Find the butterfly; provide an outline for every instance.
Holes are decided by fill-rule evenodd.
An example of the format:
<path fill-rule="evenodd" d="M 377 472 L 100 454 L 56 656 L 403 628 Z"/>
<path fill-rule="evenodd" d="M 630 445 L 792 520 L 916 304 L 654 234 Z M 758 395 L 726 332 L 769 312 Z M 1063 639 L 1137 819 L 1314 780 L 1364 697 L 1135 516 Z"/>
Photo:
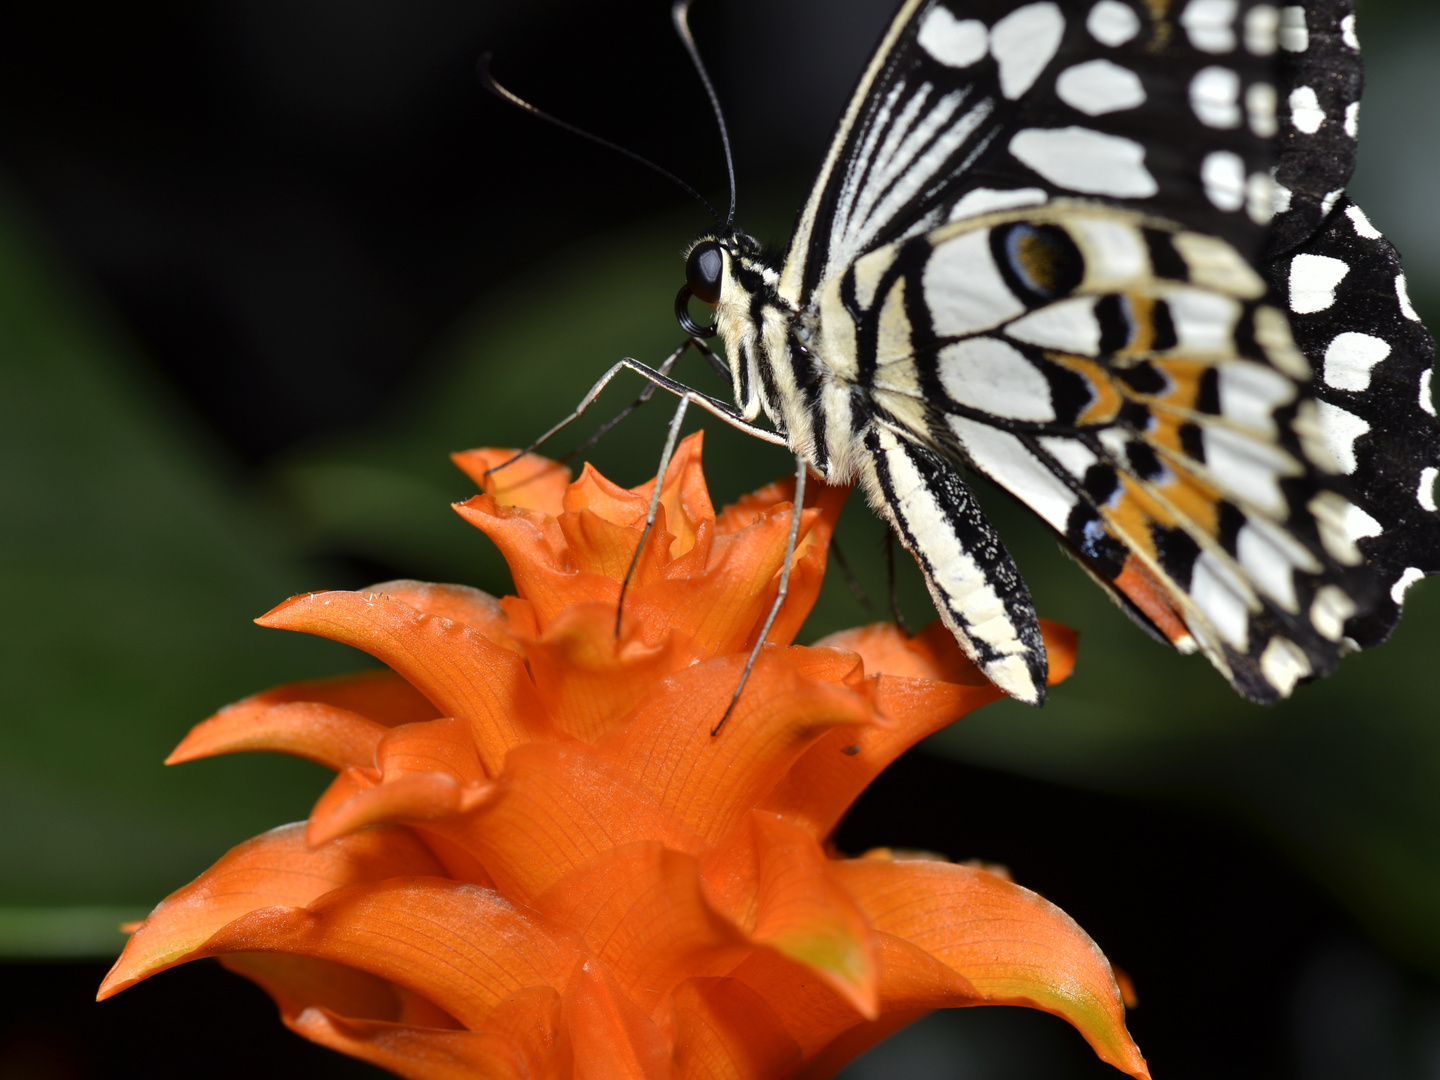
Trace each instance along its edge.
<path fill-rule="evenodd" d="M 1038 705 L 1044 698 L 1048 662 L 1026 582 L 964 479 L 977 472 L 1011 494 L 1048 524 L 1087 573 L 1145 630 L 1181 652 L 1201 652 L 1245 698 L 1272 703 L 1392 632 L 1406 588 L 1440 569 L 1440 520 L 1433 487 L 1440 465 L 1440 429 L 1430 392 L 1435 345 L 1410 303 L 1398 255 L 1343 190 L 1353 168 L 1362 74 L 1352 0 L 1312 0 L 1284 7 L 1245 0 L 904 0 L 859 79 L 781 259 L 739 228 L 730 220 L 690 244 L 676 315 L 692 338 L 720 337 L 735 405 L 688 393 L 735 424 L 785 446 L 827 484 L 858 484 L 919 565 L 940 617 L 982 671 L 1009 695 Z M 714 103 L 715 95 L 688 34 L 683 0 L 674 16 Z M 692 297 L 714 308 L 714 326 L 696 325 L 686 306 Z M 625 362 L 670 389 L 687 392 L 660 372 Z"/>

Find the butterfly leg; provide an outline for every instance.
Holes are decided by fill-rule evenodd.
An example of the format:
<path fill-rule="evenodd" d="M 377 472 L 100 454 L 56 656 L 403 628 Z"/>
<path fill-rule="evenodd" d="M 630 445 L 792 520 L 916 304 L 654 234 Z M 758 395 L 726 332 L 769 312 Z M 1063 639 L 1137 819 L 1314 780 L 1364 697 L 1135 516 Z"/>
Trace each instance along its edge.
<path fill-rule="evenodd" d="M 892 526 L 921 569 L 940 616 L 968 656 L 1007 694 L 1034 705 L 1044 701 L 1048 665 L 1044 644 L 1029 593 L 1007 550 L 950 462 L 932 450 L 877 425 L 864 436 L 869 455 L 861 477 L 873 506 Z"/>
<path fill-rule="evenodd" d="M 789 531 L 776 596 L 744 667 L 738 684 L 724 713 L 711 732 L 711 736 L 718 736 L 736 705 L 781 608 L 787 596 L 791 567 L 798 541 L 799 528 L 804 500 L 807 466 L 804 458 L 796 455 L 796 484 Z"/>
<path fill-rule="evenodd" d="M 615 636 L 619 638 L 625 597 L 640 557 L 657 517 L 665 477 L 677 443 L 679 433 L 690 402 L 688 395 L 682 395 L 669 427 L 657 473 L 644 527 L 623 581 L 617 606 L 615 625 Z"/>
<path fill-rule="evenodd" d="M 590 450 L 606 435 L 652 398 L 658 385 L 649 381 L 637 398 L 578 445 L 559 458 L 564 463 Z M 658 368 L 660 373 L 668 375 L 687 348 L 693 348 L 703 356 L 723 379 L 729 379 L 729 370 L 709 347 L 697 339 L 689 338 L 671 354 Z M 542 442 L 560 428 L 556 428 L 542 437 Z M 573 415 L 562 423 L 562 427 L 575 419 Z M 525 451 L 530 452 L 538 447 L 538 442 Z"/>
<path fill-rule="evenodd" d="M 904 617 L 899 604 L 894 548 L 896 531 L 892 528 L 886 530 L 885 543 L 885 555 L 888 589 L 888 598 L 892 616 L 896 624 L 907 637 L 913 636 L 913 632 Z"/>
<path fill-rule="evenodd" d="M 590 446 L 653 394 L 655 388 L 664 389 L 697 405 L 746 434 L 780 446 L 788 445 L 782 435 L 749 422 L 733 405 L 691 388 L 669 377 L 669 372 L 686 348 L 694 346 L 714 365 L 719 361 L 708 348 L 691 339 L 674 351 L 657 370 L 626 356 L 605 372 L 571 413 L 543 434 L 528 447 L 505 462 L 488 470 L 487 474 L 506 467 L 540 446 L 581 416 L 621 371 L 632 370 L 646 379 L 649 385 L 635 402 L 572 453 L 577 453 Z"/>

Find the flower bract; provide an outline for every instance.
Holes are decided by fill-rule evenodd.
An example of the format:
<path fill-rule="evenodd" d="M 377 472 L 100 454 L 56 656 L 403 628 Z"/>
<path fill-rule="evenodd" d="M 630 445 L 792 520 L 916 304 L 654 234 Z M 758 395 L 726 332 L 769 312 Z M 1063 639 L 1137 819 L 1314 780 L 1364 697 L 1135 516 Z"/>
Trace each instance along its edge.
<path fill-rule="evenodd" d="M 844 858 L 828 842 L 841 818 L 866 785 L 907 747 L 999 695 L 937 624 L 910 639 L 891 624 L 867 626 L 802 647 L 791 644 L 816 597 L 844 491 L 813 484 L 802 510 L 788 596 L 723 731 L 712 737 L 778 589 L 792 517 L 793 484 L 775 484 L 715 513 L 701 471 L 701 437 L 683 441 L 663 479 L 657 523 L 639 547 L 653 486 L 622 489 L 587 466 L 579 477 L 533 455 L 493 473 L 508 453 L 471 450 L 455 460 L 484 490 L 455 509 L 498 545 L 512 568 L 516 595 L 498 599 L 464 586 L 392 581 L 363 590 L 294 596 L 257 621 L 354 645 L 385 666 L 354 675 L 279 687 L 231 705 L 196 727 L 169 758 L 172 763 L 241 750 L 279 751 L 316 760 L 337 773 L 306 822 L 283 826 L 241 845 L 159 905 L 136 931 L 101 988 L 102 999 L 180 962 L 215 956 L 271 993 L 287 1026 L 317 1042 L 415 1079 L 826 1077 L 878 1040 L 934 1008 L 1004 1003 L 1042 1009 L 1073 1023 L 1102 1059 L 1135 1078 L 1149 1075 L 1127 1031 L 1117 979 L 1098 947 L 1065 913 L 996 869 L 886 850 Z M 1063 678 L 1074 661 L 1074 635 L 1046 625 L 1052 672 Z M 617 602 L 633 559 L 634 571 L 617 628 Z"/>

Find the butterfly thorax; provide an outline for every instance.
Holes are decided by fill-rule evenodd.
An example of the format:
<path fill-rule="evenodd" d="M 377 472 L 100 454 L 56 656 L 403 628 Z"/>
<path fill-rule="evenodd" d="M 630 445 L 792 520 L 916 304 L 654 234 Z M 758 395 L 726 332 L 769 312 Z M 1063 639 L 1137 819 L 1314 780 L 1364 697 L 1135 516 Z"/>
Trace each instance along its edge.
<path fill-rule="evenodd" d="M 724 234 L 701 237 L 691 248 L 689 261 L 707 245 L 714 245 L 722 255 L 715 306 L 715 327 L 724 344 L 736 403 L 747 420 L 754 420 L 763 412 L 798 455 L 804 457 L 818 475 L 833 483 L 849 483 L 855 479 L 860 449 L 856 431 L 848 423 L 837 428 L 826 419 L 837 412 L 848 414 L 852 385 L 844 376 L 843 349 L 838 363 L 829 355 L 818 312 L 812 305 L 801 310 L 779 294 L 780 276 L 776 258 L 755 238 L 737 229 Z M 691 273 L 692 287 L 698 284 Z"/>

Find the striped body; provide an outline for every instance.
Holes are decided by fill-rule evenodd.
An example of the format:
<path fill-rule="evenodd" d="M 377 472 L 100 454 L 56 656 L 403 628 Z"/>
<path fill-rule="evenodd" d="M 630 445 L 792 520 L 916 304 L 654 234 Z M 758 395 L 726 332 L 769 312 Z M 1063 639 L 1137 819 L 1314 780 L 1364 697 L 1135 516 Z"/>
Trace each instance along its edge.
<path fill-rule="evenodd" d="M 1412 314 L 1394 253 L 1338 188 L 1317 198 L 1309 191 L 1355 134 L 1345 77 L 1357 72 L 1352 19 L 1339 1 L 1286 9 L 1235 0 L 1015 4 L 1012 0 L 907 0 L 859 83 L 782 265 L 773 265 L 755 240 L 734 229 L 699 239 L 724 253 L 716 310 L 739 409 L 751 421 L 762 412 L 827 482 L 858 483 L 918 561 L 942 619 L 990 678 L 1022 701 L 1042 701 L 1047 663 L 1030 597 L 1007 551 L 963 482 L 963 468 L 983 473 L 1033 509 L 1137 622 L 1176 649 L 1201 652 L 1248 698 L 1271 702 L 1333 668 L 1344 651 L 1384 640 L 1408 583 L 1440 568 L 1440 524 L 1433 495 L 1440 441 L 1428 390 L 1434 345 Z"/>

